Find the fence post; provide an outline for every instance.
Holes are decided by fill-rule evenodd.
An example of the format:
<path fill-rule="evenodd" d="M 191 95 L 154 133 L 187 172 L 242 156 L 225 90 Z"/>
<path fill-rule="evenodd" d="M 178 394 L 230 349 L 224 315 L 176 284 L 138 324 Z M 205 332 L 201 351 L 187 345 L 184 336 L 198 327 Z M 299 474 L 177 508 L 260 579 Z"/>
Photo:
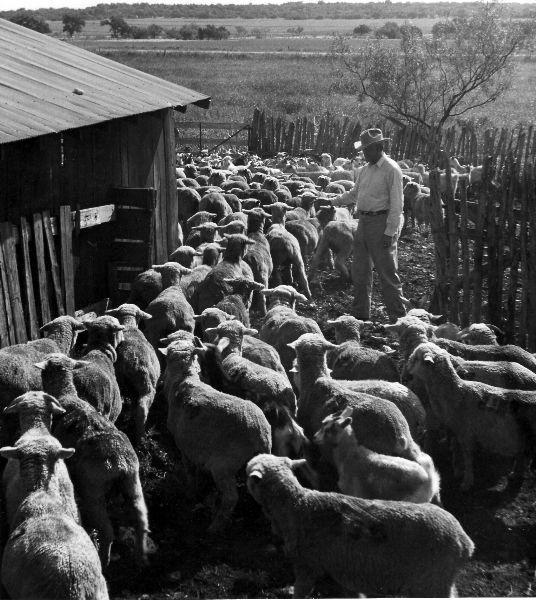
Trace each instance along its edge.
<path fill-rule="evenodd" d="M 430 173 L 430 221 L 431 229 L 434 240 L 436 271 L 436 276 L 435 285 L 432 302 L 431 311 L 440 314 L 445 314 L 448 307 L 446 292 L 448 241 L 445 232 L 442 210 L 439 177 L 439 170 L 433 169 Z"/>

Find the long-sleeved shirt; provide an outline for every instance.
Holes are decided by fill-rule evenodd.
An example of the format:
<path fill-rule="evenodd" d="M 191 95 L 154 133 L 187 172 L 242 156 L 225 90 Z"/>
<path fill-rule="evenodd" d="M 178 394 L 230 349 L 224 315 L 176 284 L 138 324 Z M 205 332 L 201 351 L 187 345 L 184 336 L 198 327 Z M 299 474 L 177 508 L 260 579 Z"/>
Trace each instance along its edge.
<path fill-rule="evenodd" d="M 368 163 L 358 170 L 354 187 L 348 191 L 332 199 L 333 206 L 347 206 L 355 203 L 357 210 L 368 211 L 377 211 L 384 210 L 388 211 L 385 234 L 390 237 L 396 234 L 401 226 L 403 215 L 403 190 L 402 173 L 398 164 L 387 155 L 383 154 L 375 164 Z"/>

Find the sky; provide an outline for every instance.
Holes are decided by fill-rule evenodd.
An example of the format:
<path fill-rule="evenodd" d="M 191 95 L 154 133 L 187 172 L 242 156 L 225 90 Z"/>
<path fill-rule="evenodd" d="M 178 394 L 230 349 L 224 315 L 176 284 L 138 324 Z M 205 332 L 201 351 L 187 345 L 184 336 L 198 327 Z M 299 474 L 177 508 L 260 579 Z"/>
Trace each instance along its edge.
<path fill-rule="evenodd" d="M 41 8 L 84 8 L 90 6 L 94 6 L 99 3 L 109 3 L 102 0 L 0 0 L 0 6 L 2 11 L 22 8 L 33 10 Z M 196 4 L 211 4 L 215 3 L 226 4 L 256 4 L 260 3 L 265 4 L 278 4 L 288 0 L 256 0 L 252 2 L 249 0 L 187 0 L 187 3 Z M 155 3 L 172 4 L 182 4 L 181 0 L 159 0 Z M 118 2 L 124 2 L 131 4 L 142 0 L 114 0 Z M 533 3 L 535 0 L 516 0 L 522 3 Z M 368 1 L 383 1 L 381 0 L 365 0 Z M 328 2 L 337 0 L 324 0 Z M 432 2 L 438 0 L 428 0 Z"/>

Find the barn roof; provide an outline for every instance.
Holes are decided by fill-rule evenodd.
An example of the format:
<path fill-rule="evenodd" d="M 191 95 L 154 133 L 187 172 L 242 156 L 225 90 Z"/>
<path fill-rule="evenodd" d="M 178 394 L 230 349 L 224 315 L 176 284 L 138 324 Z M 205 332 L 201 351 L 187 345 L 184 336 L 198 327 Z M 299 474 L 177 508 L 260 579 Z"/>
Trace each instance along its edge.
<path fill-rule="evenodd" d="M 183 111 L 189 103 L 207 108 L 211 97 L 145 73 L 61 41 L 0 19 L 0 144 L 95 124 L 113 119 L 142 114 L 170 107 Z"/>

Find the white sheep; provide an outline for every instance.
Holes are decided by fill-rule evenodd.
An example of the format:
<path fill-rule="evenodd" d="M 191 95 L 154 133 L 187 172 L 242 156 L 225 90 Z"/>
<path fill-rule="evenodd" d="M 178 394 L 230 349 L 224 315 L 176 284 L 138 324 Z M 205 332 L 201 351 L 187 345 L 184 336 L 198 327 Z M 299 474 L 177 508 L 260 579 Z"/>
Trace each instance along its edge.
<path fill-rule="evenodd" d="M 401 596 L 410 597 L 446 597 L 455 595 L 455 576 L 473 555 L 474 545 L 459 523 L 451 514 L 435 505 L 376 500 L 372 501 L 336 493 L 325 493 L 303 488 L 296 478 L 293 471 L 304 462 L 263 454 L 250 460 L 246 468 L 248 489 L 270 520 L 273 531 L 283 538 L 285 551 L 292 562 L 295 576 L 294 597 L 305 598 L 310 594 L 316 581 L 321 575 L 326 574 L 355 595 L 361 594 L 367 597 Z"/>

